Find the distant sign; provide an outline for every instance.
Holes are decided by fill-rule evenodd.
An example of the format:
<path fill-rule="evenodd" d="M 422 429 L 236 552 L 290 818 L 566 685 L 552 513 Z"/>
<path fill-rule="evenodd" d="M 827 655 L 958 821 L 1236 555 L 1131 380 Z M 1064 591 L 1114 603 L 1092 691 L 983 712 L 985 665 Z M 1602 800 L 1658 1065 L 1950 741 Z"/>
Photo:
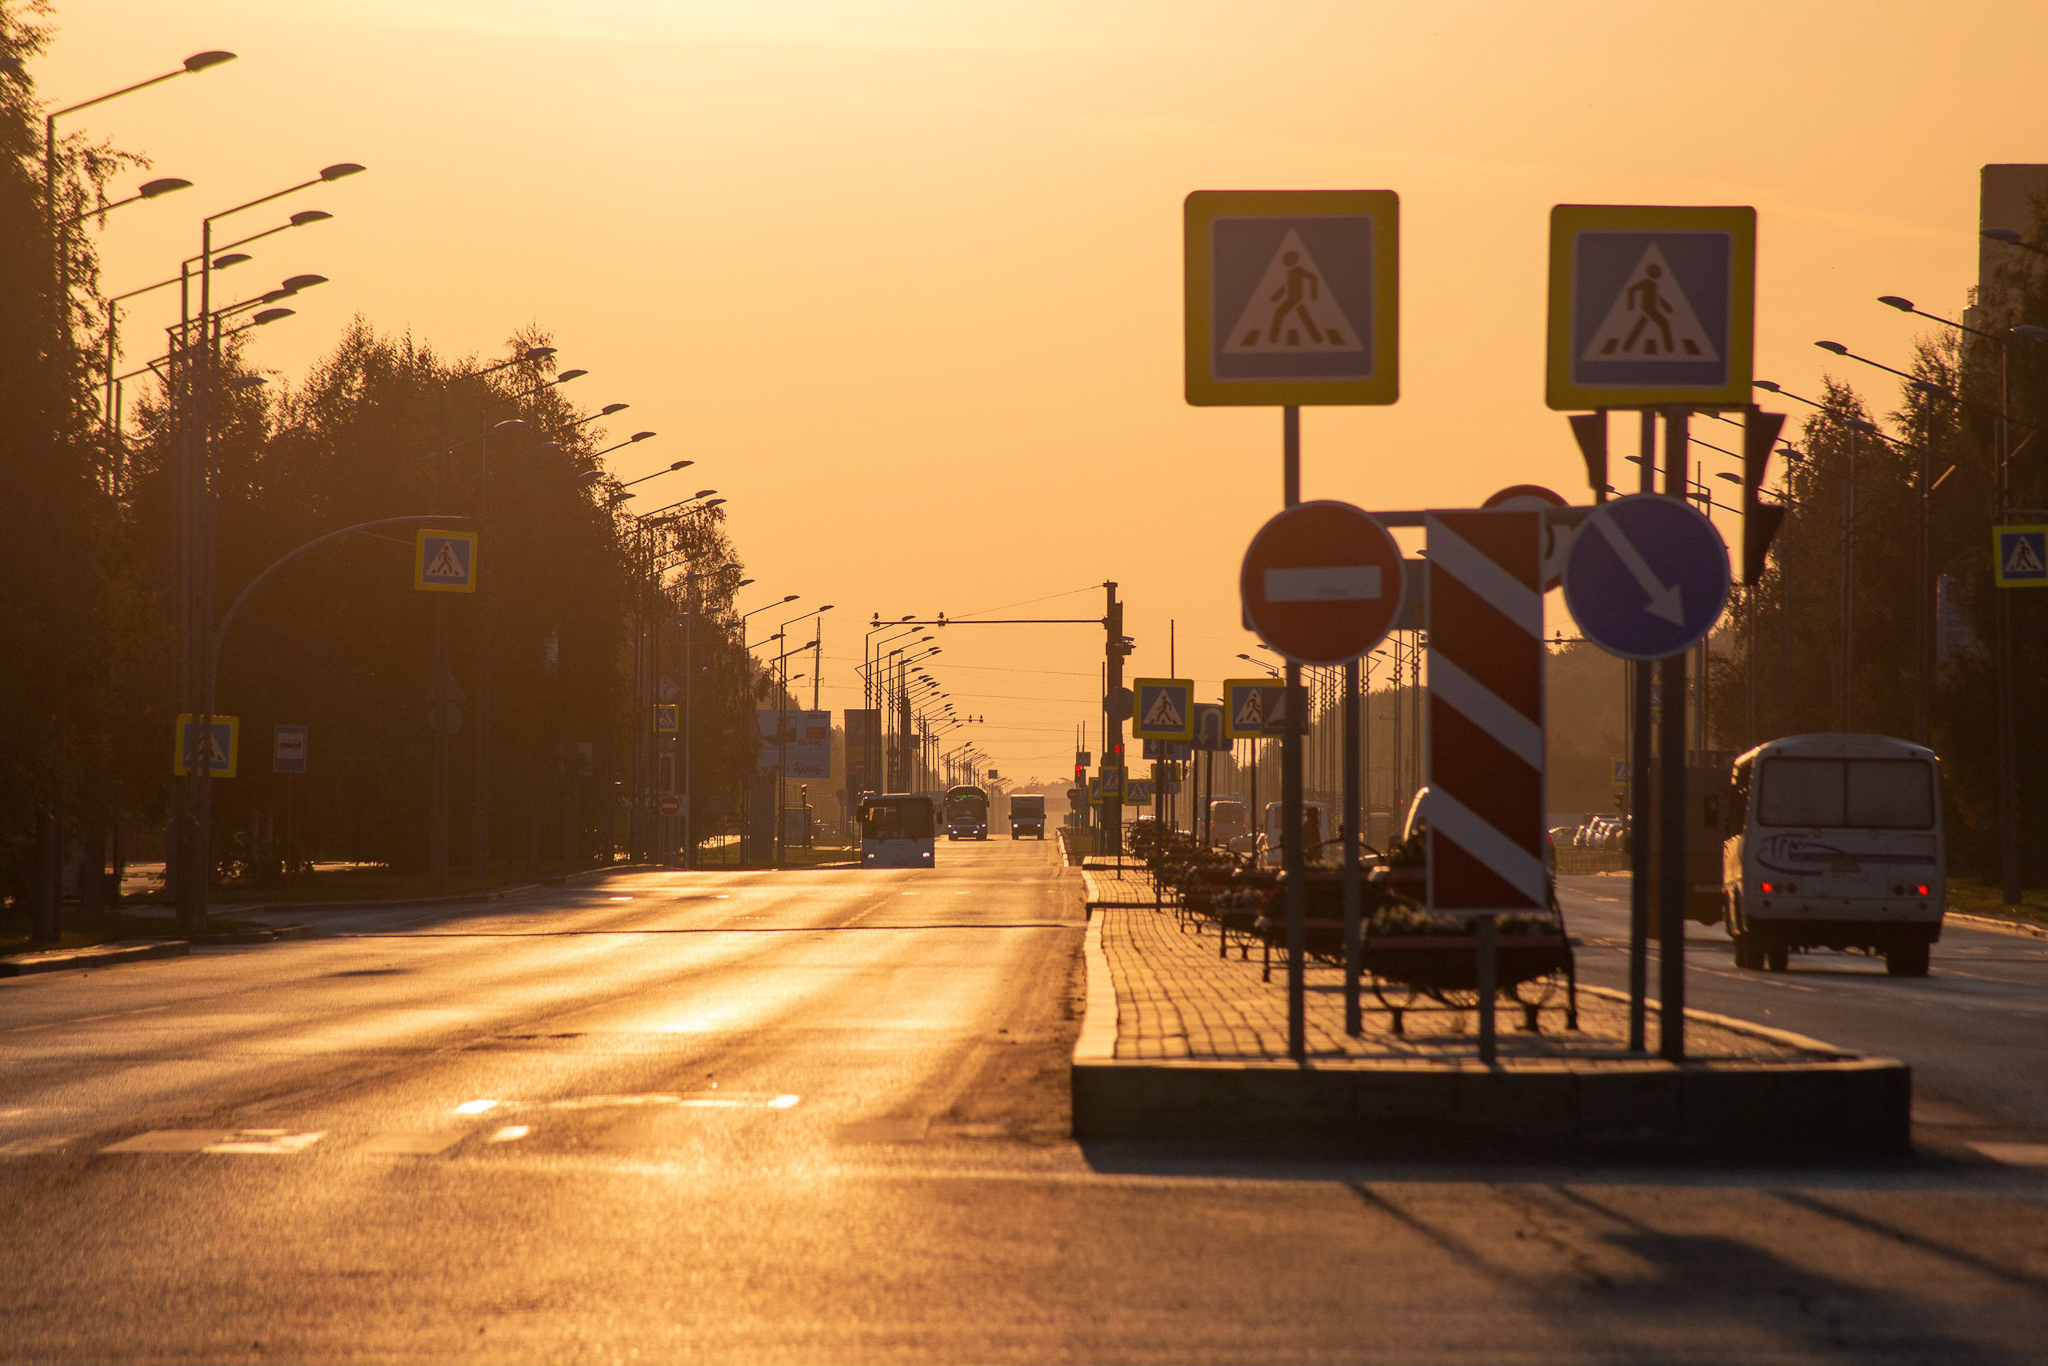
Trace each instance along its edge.
<path fill-rule="evenodd" d="M 1191 758 L 1194 747 L 1192 741 L 1158 740 L 1143 740 L 1141 758 L 1150 761 L 1185 761 Z"/>
<path fill-rule="evenodd" d="M 1196 405 L 1388 404 L 1398 398 L 1398 196 L 1392 191 L 1198 191 L 1187 196 L 1184 209 L 1186 399 Z"/>
<path fill-rule="evenodd" d="M 280 773 L 304 773 L 307 769 L 307 726 L 279 724 L 274 726 L 273 759 L 273 771 Z"/>
<path fill-rule="evenodd" d="M 1194 709 L 1194 736 L 1191 747 L 1198 752 L 1219 752 L 1229 749 L 1229 741 L 1226 731 L 1224 706 L 1219 703 L 1196 703 Z"/>
<path fill-rule="evenodd" d="M 1103 798 L 1113 798 L 1120 797 L 1125 787 L 1125 769 L 1120 766 L 1105 765 L 1098 772 L 1098 789 Z"/>
<path fill-rule="evenodd" d="M 1129 781 L 1124 794 L 1124 803 L 1132 805 L 1150 805 L 1155 799 L 1155 786 L 1154 781 L 1147 779 Z"/>
<path fill-rule="evenodd" d="M 683 807 L 683 799 L 677 794 L 670 793 L 661 795 L 657 803 L 657 809 L 660 815 L 667 817 L 675 817 L 681 814 Z"/>
<path fill-rule="evenodd" d="M 1193 733 L 1193 682 L 1188 680 L 1149 678 L 1134 679 L 1133 737 L 1147 740 L 1190 740 Z"/>
<path fill-rule="evenodd" d="M 416 590 L 469 593 L 475 591 L 477 537 L 475 533 L 433 530 L 422 528 L 416 532 L 415 585 Z"/>
<path fill-rule="evenodd" d="M 1993 528 L 1995 581 L 1998 587 L 2048 586 L 2048 526 L 2002 526 Z"/>
<path fill-rule="evenodd" d="M 1663 659 L 1683 652 L 1705 636 L 1719 620 L 1728 601 L 1731 579 L 1727 547 L 1709 519 L 1682 499 L 1653 494 L 1633 494 L 1605 503 L 1587 516 L 1574 538 L 1563 581 L 1566 606 L 1586 637 L 1609 653 L 1631 660 Z"/>
<path fill-rule="evenodd" d="M 680 708 L 676 704 L 658 703 L 653 707 L 653 728 L 656 733 L 672 735 L 678 733 Z"/>
<path fill-rule="evenodd" d="M 1553 409 L 1636 408 L 1680 404 L 1697 408 L 1742 407 L 1751 403 L 1756 224 L 1754 208 L 1558 205 L 1551 212 L 1547 401 Z"/>
<path fill-rule="evenodd" d="M 1286 690 L 1283 682 L 1267 679 L 1225 680 L 1225 730 L 1228 739 L 1261 738 L 1285 733 L 1285 708 Z"/>
<path fill-rule="evenodd" d="M 173 772 L 177 776 L 190 776 L 203 770 L 211 777 L 231 778 L 236 776 L 238 760 L 239 719 L 232 716 L 213 715 L 210 726 L 203 728 L 192 714 L 180 714 L 176 719 Z"/>

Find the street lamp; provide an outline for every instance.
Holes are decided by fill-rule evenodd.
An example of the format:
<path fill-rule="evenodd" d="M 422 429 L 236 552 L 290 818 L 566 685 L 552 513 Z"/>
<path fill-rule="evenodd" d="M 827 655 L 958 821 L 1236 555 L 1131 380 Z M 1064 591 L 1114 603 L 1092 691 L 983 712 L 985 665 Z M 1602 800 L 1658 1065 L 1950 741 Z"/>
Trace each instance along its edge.
<path fill-rule="evenodd" d="M 99 217 L 115 209 L 191 187 L 192 182 L 180 178 L 166 177 L 145 182 L 136 193 L 126 198 L 103 203 L 58 222 L 55 226 L 60 230 L 74 226 L 89 218 Z"/>
<path fill-rule="evenodd" d="M 1279 677 L 1281 672 L 1271 665 L 1246 653 L 1239 653 L 1236 658 L 1252 664 L 1266 671 L 1270 676 Z"/>

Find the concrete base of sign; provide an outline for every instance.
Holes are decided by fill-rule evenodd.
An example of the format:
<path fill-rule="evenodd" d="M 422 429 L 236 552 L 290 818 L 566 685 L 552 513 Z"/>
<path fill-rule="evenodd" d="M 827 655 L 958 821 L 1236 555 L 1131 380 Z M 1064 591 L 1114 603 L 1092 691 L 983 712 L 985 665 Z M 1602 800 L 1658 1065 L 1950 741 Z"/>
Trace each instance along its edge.
<path fill-rule="evenodd" d="M 1376 1154 L 1552 1156 L 1650 1150 L 1729 1155 L 1881 1156 L 1910 1150 L 1910 1069 L 1887 1058 L 1814 1063 L 1516 1062 L 1484 1067 L 1475 1062 L 1300 1065 L 1278 1062 L 1119 1061 L 1075 1058 L 1071 1076 L 1074 1135 L 1080 1139 L 1196 1140 L 1299 1137 L 1342 1138 Z"/>

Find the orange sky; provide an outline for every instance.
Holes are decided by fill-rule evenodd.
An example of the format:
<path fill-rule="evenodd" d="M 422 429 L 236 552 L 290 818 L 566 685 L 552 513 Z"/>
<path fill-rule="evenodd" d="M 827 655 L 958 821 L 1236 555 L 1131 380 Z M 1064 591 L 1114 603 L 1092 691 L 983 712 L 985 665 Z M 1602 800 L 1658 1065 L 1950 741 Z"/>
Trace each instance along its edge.
<path fill-rule="evenodd" d="M 1541 403 L 1547 213 L 1554 202 L 1754 204 L 1760 213 L 1757 374 L 1817 392 L 1824 336 L 1902 363 L 1916 326 L 1872 299 L 1895 292 L 1954 317 L 1975 270 L 1976 171 L 1983 162 L 2048 160 L 2037 66 L 2048 21 L 2040 0 L 1722 0 L 1716 4 L 1563 0 L 976 3 L 972 0 L 78 0 L 57 6 L 58 41 L 36 72 L 43 95 L 69 104 L 223 46 L 241 60 L 95 109 L 78 120 L 198 188 L 112 215 L 102 240 L 110 288 L 148 284 L 196 248 L 197 216 L 353 159 L 371 173 L 281 205 L 329 209 L 336 221 L 272 239 L 235 281 L 251 291 L 302 270 L 333 277 L 255 347 L 254 359 L 297 377 L 353 312 L 453 351 L 493 352 L 516 325 L 551 328 L 585 405 L 631 402 L 618 433 L 654 428 L 621 477 L 691 457 L 680 483 L 719 488 L 758 593 L 829 603 L 825 705 L 857 705 L 858 622 L 875 612 L 963 615 L 1117 578 L 1123 585 L 1138 674 L 1166 672 L 1166 621 L 1178 619 L 1180 673 L 1211 682 L 1243 671 L 1234 578 L 1245 541 L 1279 503 L 1277 412 L 1188 408 L 1181 399 L 1180 201 L 1193 188 L 1394 188 L 1403 203 L 1403 395 L 1396 407 L 1307 412 L 1304 493 L 1381 508 L 1468 504 L 1513 481 L 1586 494 L 1565 422 Z M 1100 633 L 1083 628 L 950 631 L 934 668 L 1005 773 L 1057 775 L 1077 721 L 1094 717 Z M 1054 616 L 1099 613 L 1100 590 L 1036 604 Z M 137 344 L 165 321 L 157 304 L 126 325 Z"/>

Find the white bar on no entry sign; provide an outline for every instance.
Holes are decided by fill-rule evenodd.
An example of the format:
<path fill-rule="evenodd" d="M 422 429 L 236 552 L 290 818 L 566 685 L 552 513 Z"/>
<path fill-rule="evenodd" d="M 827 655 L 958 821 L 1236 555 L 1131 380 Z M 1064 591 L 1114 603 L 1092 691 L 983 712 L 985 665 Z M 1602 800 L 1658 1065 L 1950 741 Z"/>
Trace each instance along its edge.
<path fill-rule="evenodd" d="M 1265 570 L 1264 594 L 1267 602 L 1300 602 L 1377 600 L 1381 595 L 1381 571 L 1377 565 L 1345 565 L 1316 567 L 1272 568 Z"/>

